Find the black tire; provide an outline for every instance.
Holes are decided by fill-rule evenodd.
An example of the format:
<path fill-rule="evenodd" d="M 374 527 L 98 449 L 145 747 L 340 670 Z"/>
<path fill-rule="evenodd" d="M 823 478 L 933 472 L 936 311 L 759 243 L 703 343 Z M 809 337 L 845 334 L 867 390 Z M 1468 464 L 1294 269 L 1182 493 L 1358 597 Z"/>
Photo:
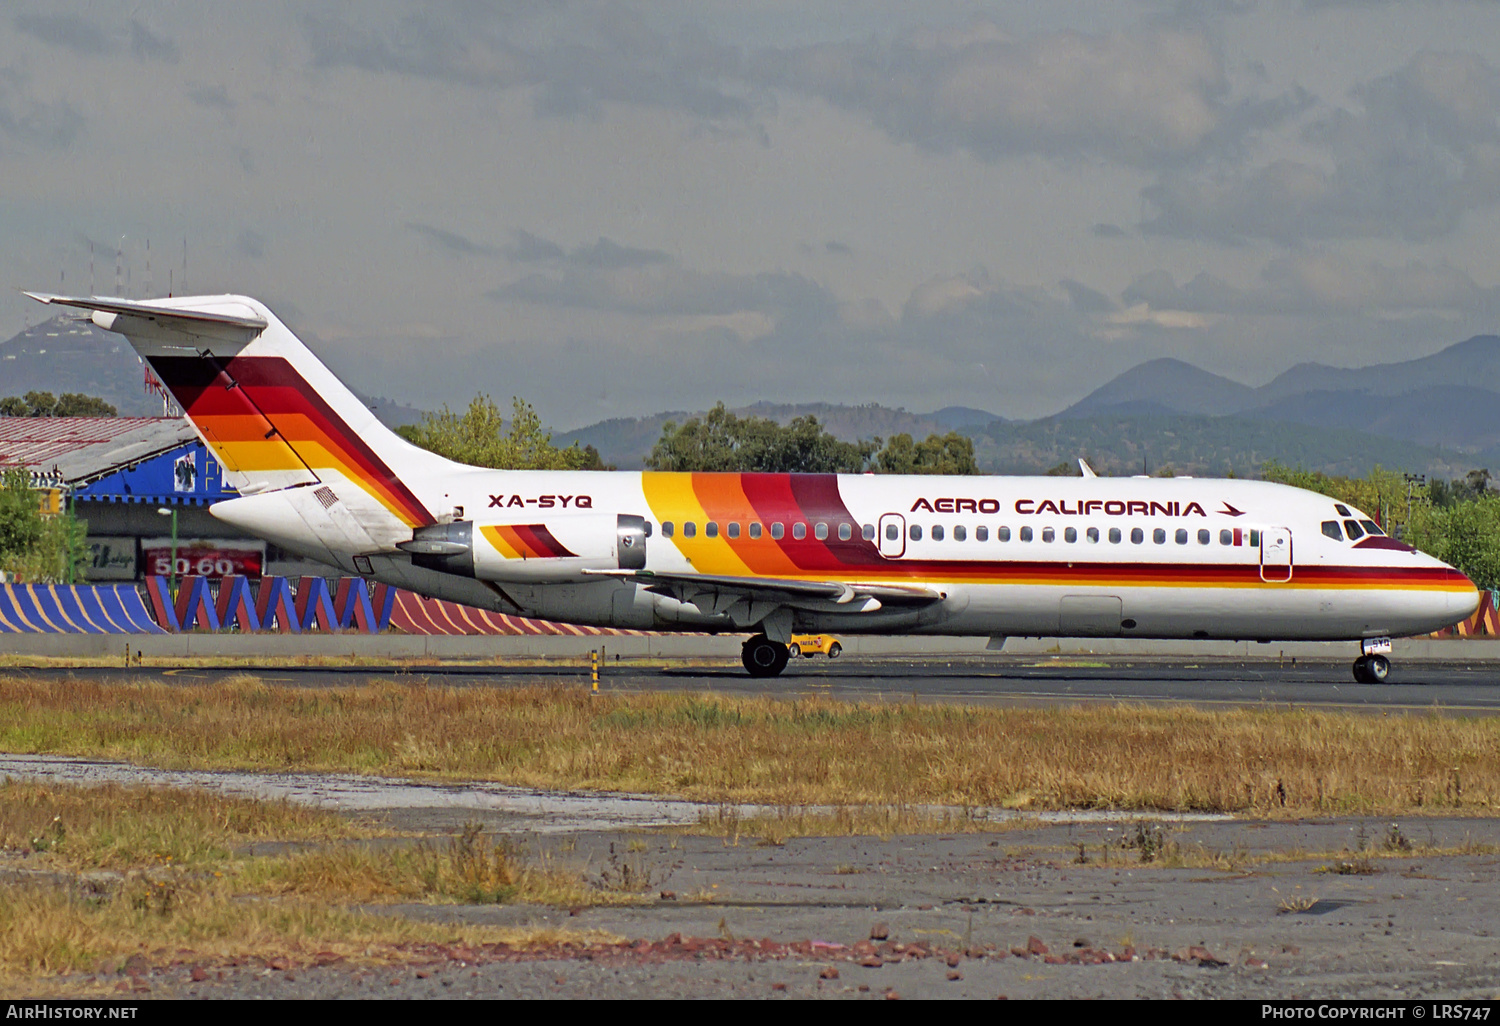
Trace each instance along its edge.
<path fill-rule="evenodd" d="M 839 642 L 834 642 L 829 647 L 827 655 L 831 659 L 837 658 L 841 654 L 842 648 Z"/>
<path fill-rule="evenodd" d="M 789 657 L 795 658 L 802 656 L 802 651 L 800 645 L 794 642 L 787 649 Z"/>
<path fill-rule="evenodd" d="M 1354 661 L 1353 668 L 1353 675 L 1356 682 L 1364 684 L 1377 683 L 1370 667 L 1371 657 L 1367 656 L 1361 656 Z"/>
<path fill-rule="evenodd" d="M 1385 682 L 1390 672 L 1390 663 L 1388 659 L 1381 655 L 1366 656 L 1366 666 L 1367 682 L 1377 684 Z"/>
<path fill-rule="evenodd" d="M 786 667 L 789 657 L 789 651 L 787 646 L 772 641 L 762 635 L 749 639 L 742 648 L 742 662 L 749 674 L 755 678 L 773 677 L 780 674 Z"/>

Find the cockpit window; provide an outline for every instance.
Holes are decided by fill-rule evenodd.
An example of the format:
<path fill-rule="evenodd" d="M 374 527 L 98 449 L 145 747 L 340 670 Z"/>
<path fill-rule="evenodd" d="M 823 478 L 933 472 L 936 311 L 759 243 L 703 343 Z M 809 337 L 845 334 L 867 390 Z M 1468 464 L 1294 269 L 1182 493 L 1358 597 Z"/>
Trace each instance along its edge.
<path fill-rule="evenodd" d="M 1343 541 L 1343 536 L 1339 525 L 1337 521 L 1326 521 L 1321 524 L 1322 533 L 1326 536 L 1337 541 Z"/>
<path fill-rule="evenodd" d="M 1335 503 L 1336 512 L 1342 517 L 1348 517 L 1352 515 L 1350 509 L 1344 505 Z"/>
<path fill-rule="evenodd" d="M 1383 531 L 1374 521 L 1366 519 L 1359 522 L 1368 534 L 1374 536 L 1380 536 L 1385 535 Z"/>
<path fill-rule="evenodd" d="M 1356 521 L 1351 519 L 1344 521 L 1344 527 L 1349 539 L 1353 541 L 1363 537 L 1364 531 Z"/>

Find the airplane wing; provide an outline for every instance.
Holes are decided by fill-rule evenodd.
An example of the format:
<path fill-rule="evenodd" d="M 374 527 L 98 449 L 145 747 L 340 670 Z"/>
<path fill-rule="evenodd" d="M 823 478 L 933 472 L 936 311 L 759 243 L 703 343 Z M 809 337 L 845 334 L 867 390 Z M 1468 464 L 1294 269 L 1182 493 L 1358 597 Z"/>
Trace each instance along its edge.
<path fill-rule="evenodd" d="M 924 585 L 876 584 L 849 582 L 825 582 L 788 579 L 625 570 L 584 570 L 586 574 L 614 577 L 643 584 L 653 591 L 689 602 L 698 596 L 711 595 L 716 597 L 715 606 L 727 606 L 739 601 L 785 606 L 802 609 L 852 613 L 873 612 L 888 605 L 923 605 L 943 601 L 944 593 Z"/>

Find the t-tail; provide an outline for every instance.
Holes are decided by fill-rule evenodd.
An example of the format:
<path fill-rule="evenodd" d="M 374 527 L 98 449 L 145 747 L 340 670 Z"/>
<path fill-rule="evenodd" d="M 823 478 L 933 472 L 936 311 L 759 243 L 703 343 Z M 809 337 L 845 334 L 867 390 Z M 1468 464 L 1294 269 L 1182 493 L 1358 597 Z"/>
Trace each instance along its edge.
<path fill-rule="evenodd" d="M 313 537 L 292 525 L 278 541 L 326 561 L 323 545 L 335 552 L 387 551 L 437 519 L 407 483 L 441 474 L 449 462 L 410 444 L 388 429 L 265 305 L 248 297 L 229 295 L 135 301 L 100 297 L 82 298 L 26 293 L 37 301 L 89 310 L 96 326 L 125 336 L 167 388 L 225 470 L 225 480 L 247 497 L 215 506 L 215 514 L 234 523 L 253 513 L 264 493 L 283 493 L 277 504 L 288 499 Z"/>

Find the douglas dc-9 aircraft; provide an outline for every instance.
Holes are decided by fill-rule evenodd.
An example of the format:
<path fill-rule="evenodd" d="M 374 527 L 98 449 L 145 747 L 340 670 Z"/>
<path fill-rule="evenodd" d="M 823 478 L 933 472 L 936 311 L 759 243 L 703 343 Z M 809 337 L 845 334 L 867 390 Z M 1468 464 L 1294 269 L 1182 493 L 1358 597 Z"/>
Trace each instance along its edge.
<path fill-rule="evenodd" d="M 293 552 L 394 586 L 495 611 L 608 627 L 669 631 L 746 632 L 742 662 L 753 677 L 782 672 L 793 632 L 1194 639 L 1359 641 L 1354 677 L 1365 683 L 1386 679 L 1391 637 L 1429 633 L 1471 615 L 1478 605 L 1476 588 L 1462 573 L 1385 535 L 1370 516 L 1325 496 L 1282 485 L 1248 480 L 721 473 L 507 471 L 469 467 L 419 449 L 387 429 L 267 307 L 252 298 L 229 295 L 139 301 L 30 294 L 35 300 L 89 310 L 96 326 L 125 335 L 175 397 L 242 497 L 213 505 L 213 516 Z"/>

